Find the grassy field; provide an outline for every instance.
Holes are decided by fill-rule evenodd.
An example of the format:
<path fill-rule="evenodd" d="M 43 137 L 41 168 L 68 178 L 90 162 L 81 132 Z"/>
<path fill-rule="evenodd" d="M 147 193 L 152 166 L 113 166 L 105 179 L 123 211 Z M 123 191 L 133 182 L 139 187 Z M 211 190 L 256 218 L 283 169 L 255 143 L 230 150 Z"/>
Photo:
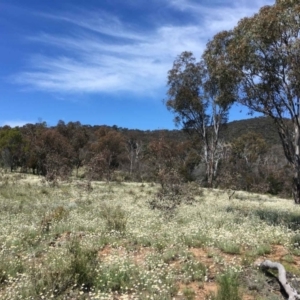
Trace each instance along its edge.
<path fill-rule="evenodd" d="M 230 199 L 230 192 L 200 188 L 195 184 L 187 184 L 177 197 L 185 200 L 174 209 L 158 208 L 157 202 L 171 201 L 166 195 L 161 195 L 158 185 L 147 183 L 111 183 L 76 181 L 61 184 L 52 188 L 39 177 L 17 174 L 1 174 L 0 179 L 0 299 L 212 299 L 219 300 L 284 299 L 274 273 L 258 270 L 254 263 L 266 258 L 283 263 L 288 273 L 288 278 L 296 286 L 300 276 L 300 207 L 294 205 L 292 200 L 280 199 L 266 195 L 249 194 L 237 191 Z"/>

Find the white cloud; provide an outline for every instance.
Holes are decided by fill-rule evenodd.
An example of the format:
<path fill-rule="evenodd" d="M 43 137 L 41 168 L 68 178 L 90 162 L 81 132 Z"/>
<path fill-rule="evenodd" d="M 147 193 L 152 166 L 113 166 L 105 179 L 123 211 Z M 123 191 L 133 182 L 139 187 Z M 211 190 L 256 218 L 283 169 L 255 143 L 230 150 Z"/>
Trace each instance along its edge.
<path fill-rule="evenodd" d="M 195 1 L 173 0 L 170 5 L 178 10 L 186 11 L 190 14 L 192 22 L 187 23 L 180 26 L 171 24 L 153 24 L 153 28 L 144 32 L 141 28 L 137 30 L 134 26 L 121 22 L 116 16 L 112 16 L 104 12 L 84 12 L 74 15 L 44 15 L 44 17 L 65 22 L 75 27 L 72 33 L 63 35 L 56 34 L 43 34 L 30 38 L 31 42 L 42 43 L 64 52 L 64 56 L 60 55 L 32 55 L 29 69 L 14 76 L 14 81 L 25 86 L 40 90 L 74 93 L 83 92 L 104 92 L 109 93 L 123 91 L 145 94 L 166 87 L 167 73 L 171 67 L 175 57 L 183 51 L 192 51 L 199 58 L 208 40 L 212 39 L 213 35 L 222 30 L 231 29 L 242 17 L 252 15 L 262 6 L 268 4 L 274 4 L 270 0 L 260 1 L 232 1 L 234 5 L 222 6 L 204 6 Z"/>
<path fill-rule="evenodd" d="M 39 14 L 40 16 L 56 20 L 67 22 L 82 28 L 90 30 L 99 33 L 118 38 L 137 40 L 144 39 L 142 36 L 129 29 L 131 26 L 128 25 L 121 22 L 118 17 L 107 12 L 103 11 L 92 12 L 92 11 L 81 10 L 78 14 L 72 14 L 68 13 L 64 15 L 55 15 L 47 14 L 43 13 Z M 80 17 L 83 14 L 84 18 Z"/>
<path fill-rule="evenodd" d="M 21 127 L 25 125 L 30 123 L 31 124 L 37 123 L 36 122 L 20 120 L 6 120 L 1 122 L 1 126 L 19 127 Z"/>
<path fill-rule="evenodd" d="M 210 1 L 210 5 L 206 5 L 202 4 L 195 0 L 171 0 L 171 5 L 179 10 L 188 12 L 196 19 L 200 17 L 202 18 L 201 21 L 204 28 L 207 36 L 211 39 L 213 35 L 220 31 L 232 29 L 238 22 L 242 18 L 251 16 L 258 12 L 260 8 L 266 5 L 273 5 L 275 2 L 275 0 L 240 0 L 228 1 L 224 0 L 216 1 L 214 7 L 212 1 Z"/>

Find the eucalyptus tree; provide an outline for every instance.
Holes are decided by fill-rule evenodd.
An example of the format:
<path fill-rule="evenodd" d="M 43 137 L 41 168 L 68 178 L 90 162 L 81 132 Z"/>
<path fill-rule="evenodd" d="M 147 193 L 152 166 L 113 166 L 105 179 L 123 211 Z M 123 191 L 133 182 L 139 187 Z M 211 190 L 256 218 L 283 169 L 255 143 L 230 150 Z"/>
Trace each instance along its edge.
<path fill-rule="evenodd" d="M 296 204 L 300 204 L 300 137 L 299 133 L 300 127 L 300 41 L 300 1 L 277 0 L 273 6 L 262 7 L 259 12 L 252 17 L 242 19 L 232 31 L 223 32 L 215 36 L 213 50 L 218 51 L 220 59 L 220 66 L 227 64 L 229 69 L 235 73 L 236 85 L 239 90 L 239 102 L 247 106 L 253 111 L 259 112 L 271 117 L 276 124 L 286 158 L 294 169 L 293 188 L 293 196 Z"/>
<path fill-rule="evenodd" d="M 78 177 L 78 173 L 79 169 L 83 164 L 84 159 L 86 158 L 87 150 L 87 146 L 89 138 L 88 133 L 85 127 L 79 122 L 70 122 L 66 124 L 65 123 L 64 121 L 60 120 L 58 123 L 56 128 L 58 132 L 68 140 L 68 142 L 73 149 L 73 155 L 72 161 L 73 165 L 76 169 L 76 177 Z"/>
<path fill-rule="evenodd" d="M 220 126 L 227 122 L 228 111 L 234 99 L 234 88 L 228 88 L 231 83 L 229 76 L 226 81 L 227 72 L 214 72 L 212 61 L 213 58 L 208 54 L 203 56 L 198 63 L 191 52 L 184 52 L 176 58 L 173 64 L 173 68 L 168 72 L 168 98 L 166 102 L 167 108 L 175 114 L 175 121 L 176 125 L 182 126 L 184 129 L 200 140 L 203 146 L 203 157 L 206 167 L 206 174 L 208 186 L 212 186 L 214 177 L 216 176 L 218 165 L 221 153 L 220 148 Z"/>
<path fill-rule="evenodd" d="M 12 172 L 14 168 L 18 165 L 20 166 L 22 156 L 23 157 L 24 157 L 25 147 L 26 149 L 26 144 L 21 133 L 19 128 L 11 128 L 8 126 L 4 126 L 0 131 L 0 155 L 2 159 L 2 161 L 5 166 L 9 166 L 11 171 Z"/>

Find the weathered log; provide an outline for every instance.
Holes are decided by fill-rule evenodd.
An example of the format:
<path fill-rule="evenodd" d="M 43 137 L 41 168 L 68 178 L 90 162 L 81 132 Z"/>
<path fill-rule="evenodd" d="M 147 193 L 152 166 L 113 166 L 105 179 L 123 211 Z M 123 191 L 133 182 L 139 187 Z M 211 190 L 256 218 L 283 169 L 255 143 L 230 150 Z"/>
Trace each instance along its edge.
<path fill-rule="evenodd" d="M 264 260 L 260 265 L 261 268 L 265 268 L 276 269 L 278 270 L 278 279 L 280 283 L 286 292 L 289 297 L 288 300 L 295 300 L 300 299 L 300 296 L 294 288 L 289 284 L 288 283 L 286 277 L 286 273 L 285 269 L 283 265 L 279 263 L 270 261 L 271 260 Z"/>

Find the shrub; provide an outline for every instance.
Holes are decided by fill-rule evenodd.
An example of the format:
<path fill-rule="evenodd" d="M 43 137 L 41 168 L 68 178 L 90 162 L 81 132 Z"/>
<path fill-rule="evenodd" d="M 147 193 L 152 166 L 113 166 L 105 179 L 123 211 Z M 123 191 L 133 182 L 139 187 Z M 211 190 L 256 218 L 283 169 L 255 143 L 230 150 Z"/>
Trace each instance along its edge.
<path fill-rule="evenodd" d="M 16 277 L 18 273 L 22 273 L 24 271 L 24 267 L 22 261 L 18 258 L 7 255 L 2 254 L 0 258 L 0 286 L 6 282 L 9 278 L 14 278 Z"/>
<path fill-rule="evenodd" d="M 268 224 L 276 226 L 277 225 L 281 224 L 293 230 L 296 230 L 300 229 L 300 214 L 296 212 L 284 212 L 276 210 L 268 209 L 270 210 L 260 209 L 256 209 L 255 211 L 254 209 L 254 214 L 258 216 L 260 219 Z"/>
<path fill-rule="evenodd" d="M 96 272 L 97 262 L 97 251 L 95 250 L 88 249 L 81 247 L 78 239 L 73 239 L 68 246 L 68 250 L 71 256 L 70 274 L 74 274 L 77 285 L 83 287 L 87 290 L 94 286 L 95 279 L 97 274 Z"/>
<path fill-rule="evenodd" d="M 52 212 L 47 215 L 44 216 L 41 222 L 41 228 L 42 232 L 46 233 L 50 231 L 52 225 L 56 222 L 56 223 L 62 220 L 68 216 L 68 211 L 62 206 L 57 206 Z"/>
<path fill-rule="evenodd" d="M 239 292 L 239 285 L 238 274 L 234 272 L 231 270 L 227 270 L 224 274 L 220 275 L 217 280 L 219 288 L 217 293 L 216 295 L 212 295 L 212 300 L 242 300 L 242 299 Z"/>
<path fill-rule="evenodd" d="M 79 238 L 73 238 L 67 245 L 65 255 L 57 255 L 56 251 L 50 251 L 45 259 L 42 263 L 38 263 L 35 260 L 29 271 L 30 282 L 26 286 L 23 292 L 31 298 L 29 299 L 50 299 L 50 295 L 59 298 L 65 291 L 76 287 L 86 292 L 90 291 L 95 285 L 97 273 L 96 271 L 98 266 L 97 251 L 93 249 L 89 249 L 81 246 Z"/>
<path fill-rule="evenodd" d="M 300 247 L 300 234 L 298 234 L 294 235 L 291 239 L 291 243 L 293 248 L 299 249 Z"/>
<path fill-rule="evenodd" d="M 123 292 L 128 290 L 133 289 L 134 285 L 139 281 L 140 276 L 139 271 L 137 267 L 129 263 L 124 263 L 121 265 L 117 262 L 112 264 L 100 266 L 100 271 L 98 274 L 96 281 L 96 288 L 102 292 L 108 292 L 112 291 Z"/>
<path fill-rule="evenodd" d="M 103 204 L 101 212 L 101 217 L 105 219 L 106 223 L 106 227 L 108 231 L 114 231 L 123 232 L 126 230 L 127 218 L 127 213 L 125 210 L 124 211 L 120 205 L 115 206 L 111 206 L 104 204 Z"/>
<path fill-rule="evenodd" d="M 271 252 L 271 246 L 267 244 L 262 244 L 264 245 L 259 245 L 256 250 L 255 253 L 255 254 L 260 256 L 263 255 L 270 254 Z"/>
<path fill-rule="evenodd" d="M 158 192 L 155 197 L 148 202 L 151 209 L 157 209 L 169 214 L 172 215 L 177 207 L 182 203 L 193 204 L 195 200 L 190 191 L 190 186 L 184 184 L 179 181 L 177 181 L 171 176 L 164 180 L 162 187 Z"/>
<path fill-rule="evenodd" d="M 192 288 L 186 287 L 183 290 L 183 294 L 185 298 L 183 298 L 187 300 L 191 300 L 195 299 L 196 294 L 195 292 Z"/>
<path fill-rule="evenodd" d="M 219 243 L 219 247 L 224 253 L 233 254 L 239 254 L 240 252 L 240 246 L 234 243 L 230 242 L 222 242 L 224 243 Z"/>
<path fill-rule="evenodd" d="M 272 195 L 277 195 L 281 193 L 283 189 L 283 182 L 278 179 L 280 178 L 276 178 L 272 173 L 267 179 L 267 180 L 269 184 L 269 188 L 267 192 L 271 194 Z"/>
<path fill-rule="evenodd" d="M 195 281 L 203 281 L 206 274 L 206 268 L 201 262 L 197 261 L 194 259 L 190 259 L 184 263 L 181 270 L 184 282 L 187 283 L 189 283 Z"/>

